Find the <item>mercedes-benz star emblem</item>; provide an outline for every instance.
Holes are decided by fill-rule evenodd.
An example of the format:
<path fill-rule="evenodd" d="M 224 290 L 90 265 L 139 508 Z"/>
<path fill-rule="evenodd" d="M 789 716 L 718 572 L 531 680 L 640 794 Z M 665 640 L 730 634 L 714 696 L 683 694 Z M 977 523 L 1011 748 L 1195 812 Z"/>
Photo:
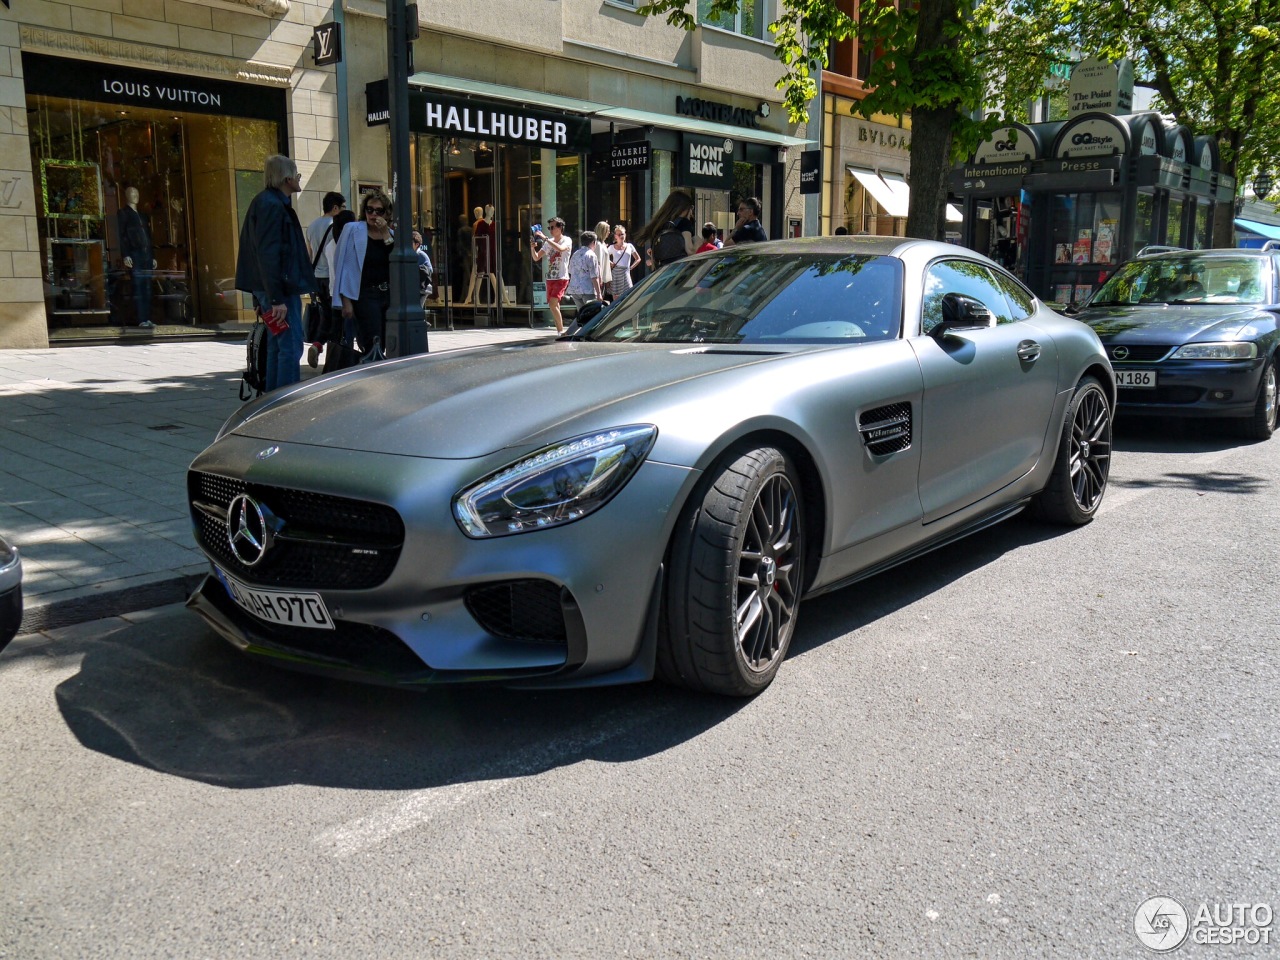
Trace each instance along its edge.
<path fill-rule="evenodd" d="M 1130 352 L 1128 347 L 1124 346 L 1116 346 L 1112 352 L 1112 357 L 1117 360 L 1123 360 L 1127 358 Z"/>
<path fill-rule="evenodd" d="M 274 444 L 263 449 L 256 455 L 258 460 L 264 460 L 278 453 L 280 448 Z"/>
<path fill-rule="evenodd" d="M 274 541 L 274 533 L 263 507 L 247 494 L 240 494 L 233 499 L 228 509 L 227 531 L 230 548 L 238 560 L 247 567 L 253 567 L 262 561 Z"/>

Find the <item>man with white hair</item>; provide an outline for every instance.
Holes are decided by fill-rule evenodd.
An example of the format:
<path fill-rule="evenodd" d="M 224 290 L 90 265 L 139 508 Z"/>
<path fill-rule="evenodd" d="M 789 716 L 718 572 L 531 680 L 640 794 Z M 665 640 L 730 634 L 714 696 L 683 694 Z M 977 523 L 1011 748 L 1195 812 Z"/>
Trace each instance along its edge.
<path fill-rule="evenodd" d="M 301 190 L 301 177 L 293 160 L 280 154 L 267 157 L 264 170 L 266 186 L 251 202 L 241 229 L 235 282 L 237 289 L 251 293 L 271 332 L 268 340 L 266 386 L 268 391 L 299 382 L 303 342 L 302 295 L 318 291 L 301 224 L 291 204 L 292 197 Z"/>

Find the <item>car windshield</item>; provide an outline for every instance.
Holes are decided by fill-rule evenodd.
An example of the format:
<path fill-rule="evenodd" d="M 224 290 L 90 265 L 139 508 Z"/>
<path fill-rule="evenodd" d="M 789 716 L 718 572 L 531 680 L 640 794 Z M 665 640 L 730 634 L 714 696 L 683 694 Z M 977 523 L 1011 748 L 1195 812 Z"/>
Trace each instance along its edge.
<path fill-rule="evenodd" d="M 734 249 L 722 255 L 684 260 L 656 272 L 609 311 L 586 339 L 599 342 L 724 343 L 835 343 L 866 342 L 897 338 L 901 323 L 902 266 L 898 258 L 878 256 L 801 253 L 778 254 L 759 249 Z"/>
<path fill-rule="evenodd" d="M 1260 304 L 1268 302 L 1264 259 L 1248 257 L 1207 257 L 1188 254 L 1183 256 L 1133 260 L 1122 266 L 1105 284 L 1090 302 L 1089 306 L 1161 303 L 1168 304 Z"/>

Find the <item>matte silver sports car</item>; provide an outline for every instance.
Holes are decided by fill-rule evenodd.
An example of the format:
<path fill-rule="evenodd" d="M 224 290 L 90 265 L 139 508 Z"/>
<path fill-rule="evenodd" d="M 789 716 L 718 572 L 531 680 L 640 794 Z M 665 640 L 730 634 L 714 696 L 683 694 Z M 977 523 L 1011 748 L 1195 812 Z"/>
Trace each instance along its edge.
<path fill-rule="evenodd" d="M 1033 506 L 1050 521 L 1082 525 L 1096 514 L 1107 484 L 1115 387 L 1111 367 L 1092 329 L 1045 309 L 1018 281 L 978 254 L 947 244 L 889 238 L 836 238 L 743 245 L 688 258 L 656 272 L 596 324 L 584 338 L 477 348 L 361 366 L 268 395 L 243 407 L 190 467 L 189 490 L 195 534 L 213 569 L 189 604 L 240 649 L 289 667 L 400 685 L 479 680 L 548 687 L 667 679 L 729 695 L 751 695 L 767 687 L 787 653 L 802 598 L 856 581 Z"/>

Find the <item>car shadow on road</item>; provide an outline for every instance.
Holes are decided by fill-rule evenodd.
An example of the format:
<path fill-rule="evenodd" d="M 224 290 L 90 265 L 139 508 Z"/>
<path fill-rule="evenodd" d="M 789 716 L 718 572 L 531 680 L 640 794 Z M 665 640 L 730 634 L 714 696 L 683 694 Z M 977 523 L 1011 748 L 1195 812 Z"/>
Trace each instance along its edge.
<path fill-rule="evenodd" d="M 244 658 L 183 609 L 170 606 L 134 622 L 112 620 L 68 631 L 54 640 L 28 640 L 6 654 L 6 661 L 44 657 L 52 664 L 79 661 L 79 669 L 56 687 L 57 704 L 68 727 L 85 748 L 162 773 L 220 786 L 249 789 L 296 784 L 397 791 L 528 776 L 586 760 L 624 762 L 650 757 L 695 738 L 751 705 L 747 701 L 699 695 L 657 683 L 576 691 L 519 691 L 477 686 L 442 686 L 419 692 L 378 688 L 290 673 Z M 844 591 L 806 603 L 791 653 L 796 657 L 874 622 L 1019 547 L 1061 534 L 1062 529 L 1014 520 Z"/>
<path fill-rule="evenodd" d="M 1233 436 L 1233 425 L 1219 420 L 1151 420 L 1131 418 L 1117 423 L 1114 436 L 1114 450 L 1119 456 L 1128 453 L 1170 453 L 1178 456 L 1220 452 L 1251 445 L 1256 442 Z M 1273 483 L 1269 478 L 1251 474 L 1208 469 L 1156 473 L 1143 477 L 1121 478 L 1113 476 L 1110 482 L 1114 488 L 1139 490 L 1160 488 L 1183 489 L 1199 493 L 1222 493 L 1253 494 Z"/>

